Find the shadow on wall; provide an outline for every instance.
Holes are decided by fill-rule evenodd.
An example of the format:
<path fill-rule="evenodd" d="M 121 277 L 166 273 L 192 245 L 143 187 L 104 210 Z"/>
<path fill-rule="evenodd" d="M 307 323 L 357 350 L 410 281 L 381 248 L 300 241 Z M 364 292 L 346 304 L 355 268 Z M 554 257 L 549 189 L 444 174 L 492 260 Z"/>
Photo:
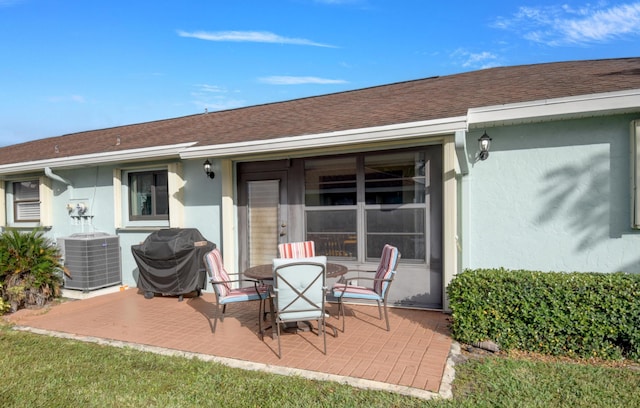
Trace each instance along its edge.
<path fill-rule="evenodd" d="M 624 272 L 637 275 L 638 274 L 640 274 L 640 259 L 639 261 L 631 263 L 625 266 L 622 270 Z"/>
<path fill-rule="evenodd" d="M 613 172 L 610 167 L 611 157 L 605 152 L 593 156 L 579 164 L 570 164 L 548 171 L 545 175 L 545 185 L 539 193 L 546 200 L 537 217 L 539 224 L 548 224 L 556 220 L 565 220 L 567 229 L 575 236 L 575 247 L 578 252 L 584 252 L 608 241 L 613 238 L 621 238 L 624 233 L 630 232 L 628 221 L 629 215 L 628 209 L 629 196 L 623 188 L 618 189 L 612 182 Z M 640 273 L 640 259 L 625 265 L 622 271 L 636 273 Z"/>
<path fill-rule="evenodd" d="M 576 249 L 581 252 L 594 247 L 610 237 L 610 216 L 609 211 L 611 198 L 609 191 L 610 184 L 609 175 L 609 157 L 607 153 L 593 155 L 590 160 L 586 160 L 580 164 L 565 165 L 549 171 L 545 175 L 546 184 L 539 193 L 546 201 L 537 217 L 537 221 L 542 224 L 547 224 L 556 219 L 566 219 L 567 227 L 576 236 Z"/>

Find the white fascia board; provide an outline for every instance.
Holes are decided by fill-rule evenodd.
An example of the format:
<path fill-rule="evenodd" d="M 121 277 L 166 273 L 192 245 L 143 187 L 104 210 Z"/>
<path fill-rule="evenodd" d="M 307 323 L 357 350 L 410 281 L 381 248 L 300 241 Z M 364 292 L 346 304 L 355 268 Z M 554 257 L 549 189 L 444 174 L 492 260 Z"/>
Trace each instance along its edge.
<path fill-rule="evenodd" d="M 530 122 L 540 120 L 559 118 L 575 118 L 599 115 L 621 113 L 636 111 L 640 109 L 640 89 L 576 96 L 511 104 L 482 107 L 469 109 L 467 117 L 470 128 L 482 125 L 495 125 Z"/>
<path fill-rule="evenodd" d="M 12 174 L 33 171 L 41 171 L 45 168 L 67 168 L 93 166 L 110 163 L 137 161 L 153 159 L 160 159 L 173 157 L 178 158 L 181 151 L 197 142 L 186 143 L 164 146 L 159 146 L 144 148 L 91 154 L 56 158 L 34 161 L 0 165 L 0 174 Z"/>
<path fill-rule="evenodd" d="M 191 147 L 181 151 L 181 159 L 191 159 L 209 157 L 225 157 L 291 151 L 295 150 L 347 146 L 359 143 L 370 143 L 400 140 L 437 135 L 452 134 L 459 130 L 464 130 L 468 127 L 465 116 L 434 120 L 348 130 L 307 135 L 285 137 L 255 141 L 232 143 L 216 145 Z"/>

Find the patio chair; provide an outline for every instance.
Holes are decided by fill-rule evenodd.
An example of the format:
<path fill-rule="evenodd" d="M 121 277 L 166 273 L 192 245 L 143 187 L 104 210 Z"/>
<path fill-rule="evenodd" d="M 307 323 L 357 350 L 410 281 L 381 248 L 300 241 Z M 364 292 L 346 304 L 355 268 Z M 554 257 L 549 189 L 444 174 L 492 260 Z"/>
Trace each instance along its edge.
<path fill-rule="evenodd" d="M 390 287 L 396 272 L 396 267 L 401 255 L 396 247 L 386 244 L 383 249 L 380 262 L 376 271 L 364 271 L 360 270 L 351 272 L 359 272 L 356 279 L 359 284 L 362 281 L 369 281 L 373 283 L 368 286 L 361 286 L 349 284 L 349 278 L 345 276 L 345 281 L 335 283 L 332 288 L 332 293 L 338 302 L 338 314 L 342 316 L 342 330 L 344 333 L 345 327 L 345 318 L 343 299 L 356 300 L 374 300 L 378 303 L 379 318 L 382 319 L 382 314 L 381 305 L 383 305 L 387 331 L 390 331 L 390 327 L 387 309 L 387 299 Z M 375 273 L 374 277 L 368 276 L 361 276 L 360 272 L 371 273 Z"/>
<path fill-rule="evenodd" d="M 281 343 L 280 338 L 281 334 L 280 325 L 292 322 L 308 322 L 313 320 L 317 321 L 318 337 L 322 330 L 323 340 L 323 351 L 326 355 L 325 293 L 327 289 L 325 285 L 326 256 L 306 258 L 293 258 L 289 259 L 279 258 L 273 260 L 274 274 L 274 283 L 273 287 L 274 299 L 274 324 L 277 328 L 278 346 L 278 357 L 281 358 Z"/>
<path fill-rule="evenodd" d="M 262 333 L 261 321 L 261 317 L 263 313 L 264 301 L 269 295 L 267 286 L 259 283 L 259 281 L 252 279 L 230 279 L 230 275 L 240 275 L 238 274 L 229 274 L 224 267 L 221 254 L 219 250 L 216 248 L 204 255 L 204 261 L 216 298 L 216 314 L 213 332 L 215 332 L 218 318 L 223 323 L 227 305 L 231 303 L 259 300 L 258 320 L 259 330 Z M 231 287 L 235 283 L 240 284 L 244 282 L 251 284 L 245 287 Z M 222 306 L 222 310 L 220 312 L 220 306 Z"/>
<path fill-rule="evenodd" d="M 281 258 L 300 258 L 315 257 L 315 248 L 314 241 L 304 241 L 302 242 L 282 243 L 278 245 L 279 253 Z"/>

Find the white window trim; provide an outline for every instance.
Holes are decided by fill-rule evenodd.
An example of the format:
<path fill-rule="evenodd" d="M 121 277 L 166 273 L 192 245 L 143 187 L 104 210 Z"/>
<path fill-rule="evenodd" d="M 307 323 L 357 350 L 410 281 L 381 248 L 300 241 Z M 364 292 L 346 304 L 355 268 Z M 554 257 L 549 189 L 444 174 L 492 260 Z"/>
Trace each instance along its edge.
<path fill-rule="evenodd" d="M 0 228 L 7 226 L 7 216 L 6 207 L 7 203 L 6 196 L 7 191 L 6 190 L 6 180 L 2 179 L 0 183 Z"/>
<path fill-rule="evenodd" d="M 458 179 L 455 175 L 455 170 L 457 162 L 454 137 L 447 137 L 443 144 L 443 236 L 442 243 L 443 253 L 442 302 L 443 310 L 450 311 L 449 300 L 446 289 L 450 282 L 459 271 L 460 267 L 458 260 L 458 248 L 457 233 L 459 225 L 458 214 L 459 197 L 458 196 Z"/>
<path fill-rule="evenodd" d="M 11 227 L 30 228 L 41 227 L 50 228 L 53 223 L 53 210 L 52 206 L 53 200 L 53 192 L 51 180 L 47 177 L 43 175 L 34 177 L 14 177 L 2 179 L 0 185 L 0 227 Z M 10 195 L 6 187 L 8 183 L 21 182 L 19 181 L 37 180 L 39 185 L 39 202 L 40 217 L 39 221 L 16 221 L 13 209 L 15 198 L 13 190 Z M 11 209 L 7 209 L 8 204 Z"/>
<path fill-rule="evenodd" d="M 183 176 L 183 167 L 181 163 L 177 162 L 162 166 L 153 166 L 126 168 L 114 168 L 113 173 L 114 203 L 114 224 L 116 229 L 137 228 L 154 228 L 163 227 L 180 228 L 184 226 L 184 188 L 185 182 Z M 127 178 L 129 173 L 132 173 L 151 170 L 167 170 L 168 184 L 169 220 L 156 220 L 134 221 L 129 220 L 129 215 L 128 186 L 121 181 Z"/>
<path fill-rule="evenodd" d="M 631 227 L 634 229 L 640 229 L 640 120 L 635 120 L 630 123 L 631 160 L 630 164 L 631 170 Z"/>
<path fill-rule="evenodd" d="M 51 179 L 45 176 L 41 176 L 39 179 L 40 213 L 40 225 L 45 226 L 52 226 L 53 222 L 53 210 L 52 206 L 53 198 L 53 192 Z"/>
<path fill-rule="evenodd" d="M 183 168 L 182 163 L 171 163 L 167 166 L 168 174 L 168 182 L 169 216 L 170 214 L 169 222 L 171 228 L 180 228 L 184 227 L 184 191 L 185 181 L 183 175 Z"/>
<path fill-rule="evenodd" d="M 114 225 L 116 229 L 120 229 L 123 227 L 122 208 L 122 169 L 114 168 L 113 171 L 113 194 L 114 200 L 113 204 L 114 220 Z"/>

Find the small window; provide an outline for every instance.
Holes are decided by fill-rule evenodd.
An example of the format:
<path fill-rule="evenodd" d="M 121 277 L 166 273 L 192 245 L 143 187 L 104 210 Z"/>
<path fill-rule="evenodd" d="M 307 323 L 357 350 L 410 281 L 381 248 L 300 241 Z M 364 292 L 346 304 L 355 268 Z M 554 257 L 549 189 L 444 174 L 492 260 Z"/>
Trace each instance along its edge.
<path fill-rule="evenodd" d="M 169 220 L 168 175 L 166 170 L 153 171 L 135 172 L 129 173 L 129 219 L 133 221 L 140 220 Z"/>
<path fill-rule="evenodd" d="M 14 206 L 14 220 L 17 222 L 36 222 L 40 221 L 40 202 L 39 183 L 35 180 L 28 181 L 14 182 L 13 184 Z"/>

